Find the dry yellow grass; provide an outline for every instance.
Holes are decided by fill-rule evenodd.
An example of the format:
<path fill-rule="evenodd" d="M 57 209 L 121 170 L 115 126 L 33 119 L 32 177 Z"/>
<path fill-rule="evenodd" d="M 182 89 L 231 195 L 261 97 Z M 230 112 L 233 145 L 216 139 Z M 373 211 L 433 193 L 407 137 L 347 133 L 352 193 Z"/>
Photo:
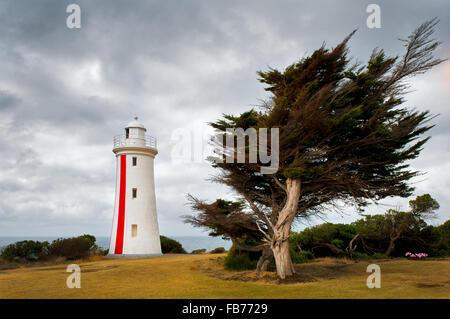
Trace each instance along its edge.
<path fill-rule="evenodd" d="M 65 282 L 69 275 L 66 271 L 67 264 L 50 266 L 0 270 L 0 298 L 193 298 L 363 298 L 450 298 L 450 260 L 411 261 L 403 259 L 377 262 L 381 268 L 381 289 L 370 289 L 366 287 L 366 268 L 369 262 L 337 261 L 333 259 L 324 259 L 314 262 L 297 266 L 298 270 L 305 282 L 301 283 L 278 284 L 272 272 L 257 275 L 253 272 L 234 272 L 224 271 L 218 263 L 217 258 L 225 255 L 202 255 L 168 256 L 140 259 L 110 259 L 79 261 L 81 268 L 81 289 L 68 289 Z"/>

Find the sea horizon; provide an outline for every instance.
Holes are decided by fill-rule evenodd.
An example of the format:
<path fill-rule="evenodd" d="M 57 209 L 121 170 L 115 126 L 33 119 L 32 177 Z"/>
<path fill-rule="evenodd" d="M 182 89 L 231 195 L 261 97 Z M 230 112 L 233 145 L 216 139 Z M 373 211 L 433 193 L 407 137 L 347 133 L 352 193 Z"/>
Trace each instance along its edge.
<path fill-rule="evenodd" d="M 197 249 L 205 249 L 208 251 L 212 250 L 218 247 L 224 247 L 227 251 L 231 246 L 231 240 L 224 240 L 221 238 L 202 235 L 193 236 L 195 235 L 178 236 L 162 235 L 180 242 L 184 249 L 189 253 Z M 42 241 L 46 241 L 50 242 L 59 238 L 63 238 L 78 237 L 76 236 L 0 236 L 0 249 L 6 246 L 15 242 L 26 240 Z M 110 236 L 97 236 L 93 235 L 96 237 L 96 244 L 103 249 L 109 249 L 109 244 Z"/>

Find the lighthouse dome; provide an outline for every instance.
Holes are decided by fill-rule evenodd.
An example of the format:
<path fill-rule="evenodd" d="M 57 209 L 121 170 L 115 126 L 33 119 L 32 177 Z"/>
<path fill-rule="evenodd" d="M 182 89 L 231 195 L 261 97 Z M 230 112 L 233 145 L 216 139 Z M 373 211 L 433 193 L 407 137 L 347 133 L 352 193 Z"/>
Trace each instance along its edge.
<path fill-rule="evenodd" d="M 146 130 L 143 124 L 142 124 L 138 121 L 138 117 L 136 115 L 133 120 L 134 121 L 129 122 L 126 128 L 141 128 L 145 130 Z"/>

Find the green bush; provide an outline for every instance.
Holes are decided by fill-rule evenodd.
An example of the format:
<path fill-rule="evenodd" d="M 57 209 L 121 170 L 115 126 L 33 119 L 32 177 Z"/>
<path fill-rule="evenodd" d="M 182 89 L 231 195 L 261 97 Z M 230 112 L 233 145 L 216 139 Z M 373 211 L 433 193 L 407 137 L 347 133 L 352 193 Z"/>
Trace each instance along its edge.
<path fill-rule="evenodd" d="M 343 240 L 339 239 L 332 239 L 330 243 L 338 248 L 341 248 L 342 249 L 344 245 L 344 244 Z"/>
<path fill-rule="evenodd" d="M 371 258 L 378 259 L 387 259 L 390 258 L 386 255 L 381 253 L 374 253 L 371 257 Z"/>
<path fill-rule="evenodd" d="M 96 240 L 95 236 L 87 234 L 84 234 L 84 235 L 77 237 L 83 239 L 86 241 L 87 241 L 91 248 L 95 247 L 96 241 Z"/>
<path fill-rule="evenodd" d="M 303 250 L 300 252 L 296 251 L 291 249 L 290 254 L 291 252 L 291 258 L 293 263 L 305 263 L 315 258 L 314 254 L 310 251 Z"/>
<path fill-rule="evenodd" d="M 1 256 L 6 260 L 20 259 L 24 259 L 30 261 L 37 260 L 49 254 L 49 244 L 47 241 L 43 242 L 29 240 L 25 240 L 11 244 L 7 246 L 2 249 Z"/>
<path fill-rule="evenodd" d="M 225 253 L 226 251 L 224 247 L 219 247 L 217 248 L 216 248 L 211 251 L 210 252 L 210 253 L 215 254 Z"/>
<path fill-rule="evenodd" d="M 437 247 L 439 248 L 433 248 L 430 253 L 430 256 L 433 257 L 449 257 L 450 255 L 450 251 L 446 249 L 441 248 Z"/>
<path fill-rule="evenodd" d="M 257 261 L 255 260 L 250 259 L 249 255 L 245 254 L 229 254 L 225 257 L 224 264 L 225 269 L 230 270 L 252 270 L 256 269 Z"/>
<path fill-rule="evenodd" d="M 83 258 L 88 256 L 97 248 L 95 244 L 95 237 L 91 235 L 84 235 L 79 237 L 67 238 L 60 238 L 53 241 L 50 247 L 50 254 L 56 256 L 64 257 L 68 259 L 74 259 Z"/>
<path fill-rule="evenodd" d="M 195 250 L 194 250 L 190 253 L 193 254 L 202 254 L 206 252 L 206 249 L 197 249 Z"/>
<path fill-rule="evenodd" d="M 352 258 L 355 259 L 361 259 L 361 260 L 365 259 L 369 259 L 372 257 L 365 253 L 357 252 L 356 251 L 352 253 Z"/>
<path fill-rule="evenodd" d="M 177 241 L 173 239 L 164 236 L 160 236 L 160 238 L 162 253 L 178 253 L 185 254 L 187 253 L 180 243 Z"/>
<path fill-rule="evenodd" d="M 227 255 L 224 259 L 224 268 L 228 270 L 255 270 L 259 257 L 261 256 L 261 252 L 257 252 L 245 251 L 237 248 L 233 245 L 229 250 Z"/>

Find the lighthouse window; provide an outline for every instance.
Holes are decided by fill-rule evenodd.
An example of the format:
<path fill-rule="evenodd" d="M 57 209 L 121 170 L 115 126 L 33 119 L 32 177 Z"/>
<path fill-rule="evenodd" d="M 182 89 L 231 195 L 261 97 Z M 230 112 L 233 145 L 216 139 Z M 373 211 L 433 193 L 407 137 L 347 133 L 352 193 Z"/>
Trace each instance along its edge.
<path fill-rule="evenodd" d="M 126 138 L 129 138 L 129 128 L 127 128 L 125 129 L 126 133 Z"/>
<path fill-rule="evenodd" d="M 132 229 L 131 236 L 133 237 L 137 237 L 137 224 L 132 224 L 131 227 L 132 225 Z"/>
<path fill-rule="evenodd" d="M 132 160 L 132 164 L 133 166 L 137 166 L 137 157 L 133 157 Z"/>
<path fill-rule="evenodd" d="M 132 191 L 132 197 L 135 198 L 137 197 L 137 188 L 133 188 Z"/>

